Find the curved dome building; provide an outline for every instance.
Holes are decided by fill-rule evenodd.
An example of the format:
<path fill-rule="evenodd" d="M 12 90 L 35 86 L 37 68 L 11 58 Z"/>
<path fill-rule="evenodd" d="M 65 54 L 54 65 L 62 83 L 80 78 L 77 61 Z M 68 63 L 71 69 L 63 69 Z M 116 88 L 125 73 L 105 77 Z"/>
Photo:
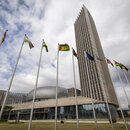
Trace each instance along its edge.
<path fill-rule="evenodd" d="M 54 86 L 48 86 L 44 87 L 41 87 L 37 88 L 36 94 L 36 98 L 34 98 L 38 101 L 50 99 L 55 99 L 56 95 L 56 87 Z M 67 96 L 67 89 L 60 87 L 58 87 L 58 97 L 63 97 Z M 27 96 L 26 101 L 30 101 L 34 99 L 33 98 L 34 88 L 33 90 L 29 92 Z"/>

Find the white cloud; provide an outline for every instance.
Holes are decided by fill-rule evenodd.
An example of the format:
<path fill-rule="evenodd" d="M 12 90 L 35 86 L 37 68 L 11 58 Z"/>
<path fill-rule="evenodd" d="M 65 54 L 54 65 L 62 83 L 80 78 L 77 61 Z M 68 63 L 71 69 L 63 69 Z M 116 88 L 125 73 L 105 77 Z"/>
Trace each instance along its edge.
<path fill-rule="evenodd" d="M 127 107 L 128 109 L 128 101 L 126 96 L 121 85 L 120 85 L 116 88 L 117 96 L 118 97 L 120 104 L 121 102 L 121 107 L 126 109 Z M 129 86 L 125 86 L 125 90 L 128 97 L 130 100 L 130 87 Z"/>

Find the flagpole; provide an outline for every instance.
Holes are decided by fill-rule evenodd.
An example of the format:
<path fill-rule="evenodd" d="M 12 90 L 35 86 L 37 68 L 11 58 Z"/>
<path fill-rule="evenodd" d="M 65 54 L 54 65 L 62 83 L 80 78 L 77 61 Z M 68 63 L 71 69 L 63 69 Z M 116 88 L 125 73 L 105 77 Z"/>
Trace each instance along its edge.
<path fill-rule="evenodd" d="M 120 102 L 118 98 L 116 90 L 113 83 L 113 79 L 111 78 L 113 86 L 117 99 L 121 113 L 124 123 L 124 124 L 126 128 L 126 130 L 128 130 L 127 124 L 125 123 L 127 123 L 124 116 Z M 109 67 L 108 69 L 108 70 L 110 74 Z M 108 67 L 108 64 L 107 65 Z"/>
<path fill-rule="evenodd" d="M 3 42 L 0 42 L 0 47 L 2 43 Z"/>
<path fill-rule="evenodd" d="M 77 100 L 77 96 L 76 89 L 76 85 L 75 72 L 74 60 L 73 49 L 72 47 L 72 56 L 73 68 L 73 72 L 74 80 L 75 94 L 75 100 L 76 108 L 76 112 L 77 126 L 77 130 L 79 130 L 79 124 L 78 111 L 78 107 L 77 103 L 78 105 Z"/>
<path fill-rule="evenodd" d="M 2 106 L 0 113 L 0 120 L 1 120 L 3 112 L 5 105 L 8 95 L 9 92 L 11 87 L 12 83 L 16 70 L 18 63 L 22 50 L 24 44 L 25 38 L 25 36 L 23 42 L 24 43 L 22 43 L 19 54 L 17 59 L 13 73 L 8 87 L 4 100 Z"/>
<path fill-rule="evenodd" d="M 86 55 L 86 52 L 84 50 L 85 60 L 86 62 L 85 62 L 87 70 L 88 78 L 88 82 L 90 90 L 91 99 L 93 112 L 94 118 L 96 129 L 97 130 L 98 130 L 97 122 L 95 113 L 94 104 L 93 100 L 92 91 L 90 80 L 89 75 L 87 64 Z"/>
<path fill-rule="evenodd" d="M 57 68 L 56 81 L 56 101 L 55 114 L 55 130 L 57 130 L 57 113 L 58 99 L 58 93 L 57 95 L 58 87 L 58 74 L 59 60 L 59 44 L 58 44 L 57 57 Z"/>
<path fill-rule="evenodd" d="M 113 130 L 114 130 L 113 121 L 112 123 L 112 118 L 109 106 L 107 97 L 105 89 L 103 84 L 103 88 L 102 86 L 105 98 L 105 100 L 108 112 L 110 120 L 112 127 Z"/>
<path fill-rule="evenodd" d="M 39 74 L 41 61 L 42 55 L 43 46 L 42 44 L 41 49 L 39 61 L 39 65 L 38 68 L 36 81 L 33 95 L 33 99 L 31 111 L 29 124 L 28 129 L 29 130 L 31 130 L 31 126 L 32 122 L 33 112 L 35 103 L 36 93 L 38 82 Z"/>
<path fill-rule="evenodd" d="M 11 113 L 11 109 L 8 116 L 8 118 L 7 122 L 9 122 Z"/>
<path fill-rule="evenodd" d="M 130 84 L 126 75 L 124 71 L 123 69 L 123 71 L 124 75 L 127 81 L 129 88 L 130 86 Z"/>
<path fill-rule="evenodd" d="M 128 106 L 130 106 L 130 102 L 126 92 L 121 78 L 119 73 L 117 67 L 115 67 L 117 71 L 118 75 L 119 78 L 122 85 L 123 90 L 125 94 L 128 104 Z"/>

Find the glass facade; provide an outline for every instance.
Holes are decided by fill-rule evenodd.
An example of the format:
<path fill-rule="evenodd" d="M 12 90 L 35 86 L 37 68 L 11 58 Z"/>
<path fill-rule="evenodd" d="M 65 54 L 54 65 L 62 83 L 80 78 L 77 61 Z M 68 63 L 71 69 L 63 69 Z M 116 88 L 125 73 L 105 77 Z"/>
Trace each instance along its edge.
<path fill-rule="evenodd" d="M 35 120 L 50 119 L 54 119 L 55 117 L 55 107 L 51 107 L 53 108 L 42 108 L 34 109 L 33 118 Z M 60 106 L 62 107 L 58 107 L 58 116 L 57 114 L 58 119 L 76 119 L 76 110 L 75 106 Z M 93 115 L 92 106 L 91 104 L 86 104 L 88 105 L 78 105 L 78 109 L 79 119 L 93 119 Z M 104 118 L 102 119 L 108 118 L 108 114 L 106 106 L 107 105 L 102 103 L 100 104 L 94 104 L 96 115 L 97 118 L 101 119 Z M 17 117 L 18 112 L 20 112 L 20 120 L 29 120 L 30 114 L 30 110 L 21 110 L 17 111 L 11 111 L 11 113 L 6 115 L 10 115 L 10 117 L 8 117 L 12 120 L 15 120 Z M 109 103 L 110 110 L 113 118 L 117 118 L 118 116 L 117 111 L 117 107 L 113 105 L 110 105 Z"/>

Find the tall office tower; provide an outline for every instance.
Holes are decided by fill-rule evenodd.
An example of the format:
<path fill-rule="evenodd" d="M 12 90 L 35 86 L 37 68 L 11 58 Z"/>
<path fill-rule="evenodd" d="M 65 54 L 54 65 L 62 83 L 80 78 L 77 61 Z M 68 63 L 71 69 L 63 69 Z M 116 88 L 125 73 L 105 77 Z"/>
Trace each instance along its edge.
<path fill-rule="evenodd" d="M 103 87 L 104 87 L 106 92 L 107 98 L 109 103 L 113 104 L 118 105 L 117 97 L 116 96 L 113 86 L 111 78 L 109 72 L 108 67 L 105 61 L 105 57 L 103 51 L 99 38 L 96 28 L 95 24 L 92 17 L 89 12 L 85 6 L 84 5 L 74 25 L 75 29 L 76 44 L 77 48 L 77 52 L 79 57 L 78 59 L 79 71 L 80 79 L 81 91 L 81 95 L 87 97 L 91 97 L 90 94 L 90 90 L 88 85 L 88 81 L 89 79 L 91 84 L 92 90 L 92 94 L 94 99 L 99 99 L 97 100 L 105 101 L 104 93 L 103 91 Z M 88 74 L 87 72 L 86 63 L 84 53 L 84 51 L 87 52 L 94 57 L 98 56 L 102 59 L 104 59 L 104 61 L 98 61 L 96 60 L 92 61 L 87 59 Z M 88 80 L 88 76 L 89 74 L 89 78 Z"/>

